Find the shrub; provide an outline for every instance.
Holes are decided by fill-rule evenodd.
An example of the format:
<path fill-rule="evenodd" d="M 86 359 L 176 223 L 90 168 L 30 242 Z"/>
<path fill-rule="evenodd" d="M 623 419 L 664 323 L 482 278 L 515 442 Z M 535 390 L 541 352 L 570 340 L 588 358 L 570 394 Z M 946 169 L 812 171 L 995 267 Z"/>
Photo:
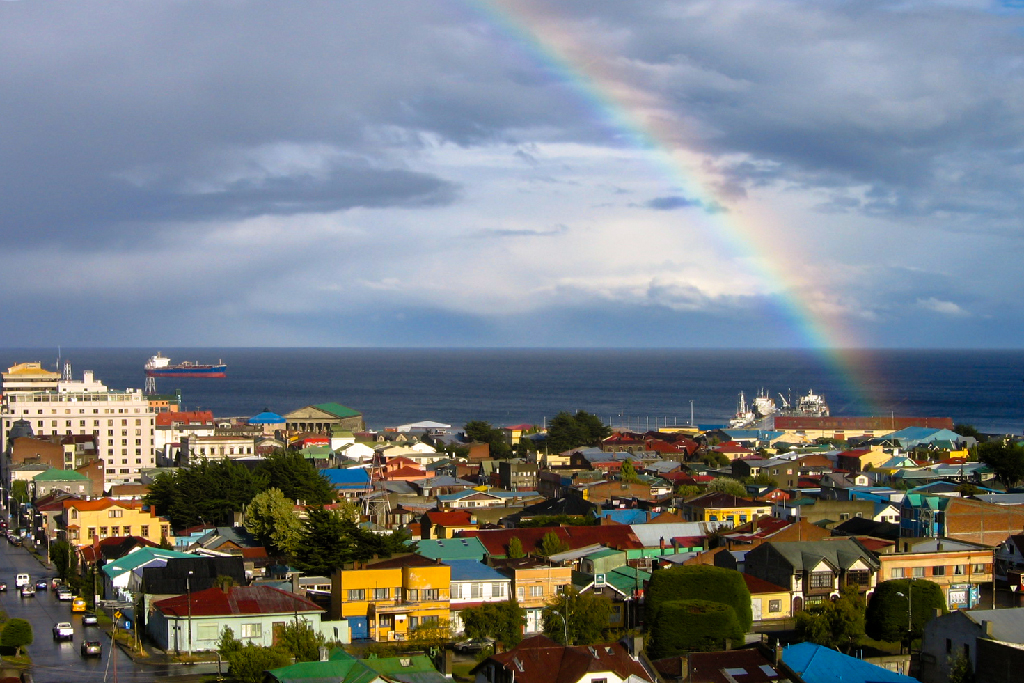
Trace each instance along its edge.
<path fill-rule="evenodd" d="M 735 643 L 741 643 L 745 633 L 732 607 L 723 603 L 694 599 L 690 600 L 675 600 L 664 602 L 659 609 L 655 621 L 649 624 L 649 635 L 648 650 L 650 657 L 654 659 L 675 656 L 686 652 L 699 651 L 715 651 L 724 649 L 726 638 Z"/>
<path fill-rule="evenodd" d="M 924 625 L 934 616 L 936 610 L 946 613 L 945 599 L 940 585 L 927 580 L 918 580 L 896 579 L 878 584 L 867 606 L 865 617 L 865 632 L 873 639 L 891 642 L 908 640 L 908 594 L 912 599 L 912 625 L 910 639 L 916 639 L 922 637 Z"/>
<path fill-rule="evenodd" d="M 650 624 L 656 622 L 658 610 L 665 602 L 679 600 L 705 600 L 725 604 L 733 609 L 740 627 L 744 632 L 749 631 L 753 620 L 750 594 L 742 575 L 734 570 L 707 565 L 679 566 L 654 572 L 646 590 L 646 622 Z"/>

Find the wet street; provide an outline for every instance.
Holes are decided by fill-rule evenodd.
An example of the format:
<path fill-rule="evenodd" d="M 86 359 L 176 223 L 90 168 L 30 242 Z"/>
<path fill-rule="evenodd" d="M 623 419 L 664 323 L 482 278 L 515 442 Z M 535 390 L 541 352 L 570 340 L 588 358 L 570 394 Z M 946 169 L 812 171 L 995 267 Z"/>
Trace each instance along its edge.
<path fill-rule="evenodd" d="M 59 602 L 52 591 L 39 591 L 33 598 L 21 598 L 15 587 L 16 573 L 28 573 L 34 582 L 40 579 L 51 579 L 57 574 L 47 570 L 23 548 L 10 545 L 0 537 L 0 581 L 7 581 L 9 591 L 0 593 L 0 606 L 10 618 L 24 618 L 32 624 L 34 641 L 27 649 L 33 663 L 31 672 L 35 683 L 89 683 L 103 681 L 139 682 L 152 681 L 170 676 L 206 673 L 206 667 L 162 666 L 158 667 L 136 664 L 121 651 L 112 657 L 111 639 L 103 630 L 96 626 L 82 627 L 80 614 L 71 614 L 71 602 Z M 58 621 L 70 621 L 75 629 L 73 641 L 53 641 L 52 628 Z M 83 658 L 80 654 L 80 645 L 85 639 L 101 641 L 103 653 L 101 658 Z"/>

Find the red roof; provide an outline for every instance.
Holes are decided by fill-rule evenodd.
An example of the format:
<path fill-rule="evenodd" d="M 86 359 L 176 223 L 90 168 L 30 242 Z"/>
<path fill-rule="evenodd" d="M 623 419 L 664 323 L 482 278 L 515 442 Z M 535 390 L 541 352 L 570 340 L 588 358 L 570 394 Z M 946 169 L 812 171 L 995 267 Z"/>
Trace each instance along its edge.
<path fill-rule="evenodd" d="M 525 551 L 529 552 L 539 547 L 541 539 L 548 533 L 555 533 L 569 549 L 577 549 L 597 544 L 621 550 L 632 549 L 640 549 L 644 547 L 629 525 L 612 525 L 611 526 L 545 527 L 461 531 L 456 535 L 462 537 L 475 536 L 479 538 L 490 555 L 503 556 L 507 554 L 506 548 L 513 537 L 519 538 Z"/>
<path fill-rule="evenodd" d="M 766 593 L 773 593 L 788 592 L 787 589 L 764 580 L 744 573 L 742 576 L 746 584 L 748 589 L 751 594 Z"/>
<path fill-rule="evenodd" d="M 436 511 L 430 511 L 425 514 L 432 525 L 439 525 L 445 527 L 473 526 L 472 515 L 468 512 L 464 510 L 453 510 L 444 512 Z"/>
<path fill-rule="evenodd" d="M 632 675 L 649 682 L 651 677 L 639 662 L 631 658 L 620 643 L 606 643 L 587 646 L 562 646 L 541 634 L 522 640 L 518 646 L 506 652 L 493 655 L 477 666 L 473 671 L 486 667 L 492 662 L 512 673 L 517 683 L 576 683 L 591 674 L 613 672 L 618 679 L 625 680 Z"/>
<path fill-rule="evenodd" d="M 214 422 L 214 417 L 212 411 L 186 411 L 184 412 L 166 412 L 157 414 L 155 420 L 156 426 L 168 427 L 174 424 L 197 425 L 208 425 L 213 426 Z"/>
<path fill-rule="evenodd" d="M 217 587 L 191 593 L 190 600 L 187 594 L 153 602 L 153 607 L 168 616 L 177 617 L 186 617 L 190 612 L 192 616 L 230 616 L 251 614 L 255 615 L 292 614 L 299 612 L 323 612 L 324 610 L 312 602 L 291 593 L 267 586 L 241 586 L 229 588 L 227 592 Z M 189 610 L 191 600 L 191 613 Z"/>
<path fill-rule="evenodd" d="M 534 425 L 526 423 L 514 425 L 503 427 L 503 429 L 511 431 L 527 431 L 534 428 Z"/>

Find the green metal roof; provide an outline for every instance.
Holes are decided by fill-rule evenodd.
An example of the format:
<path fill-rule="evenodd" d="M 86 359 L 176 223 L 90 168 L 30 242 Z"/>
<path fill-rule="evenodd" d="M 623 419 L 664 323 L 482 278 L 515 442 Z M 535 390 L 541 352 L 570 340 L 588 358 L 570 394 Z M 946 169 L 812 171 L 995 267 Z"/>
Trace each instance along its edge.
<path fill-rule="evenodd" d="M 327 402 L 329 403 L 315 404 L 313 407 L 338 417 L 356 417 L 361 416 L 361 413 L 350 408 L 346 407 L 334 402 Z"/>
<path fill-rule="evenodd" d="M 303 662 L 269 671 L 270 675 L 282 683 L 298 682 L 309 683 L 331 682 L 336 683 L 370 683 L 381 676 L 406 683 L 451 683 L 436 670 L 428 657 L 424 655 L 370 659 L 341 658 L 333 651 L 330 660 L 325 662 Z"/>
<path fill-rule="evenodd" d="M 102 571 L 110 578 L 114 578 L 158 558 L 193 558 L 197 555 L 159 548 L 145 547 L 134 551 L 123 557 L 102 567 Z"/>
<path fill-rule="evenodd" d="M 88 480 L 87 476 L 73 470 L 65 470 L 53 468 L 40 473 L 32 479 L 37 482 L 54 481 L 79 481 Z"/>

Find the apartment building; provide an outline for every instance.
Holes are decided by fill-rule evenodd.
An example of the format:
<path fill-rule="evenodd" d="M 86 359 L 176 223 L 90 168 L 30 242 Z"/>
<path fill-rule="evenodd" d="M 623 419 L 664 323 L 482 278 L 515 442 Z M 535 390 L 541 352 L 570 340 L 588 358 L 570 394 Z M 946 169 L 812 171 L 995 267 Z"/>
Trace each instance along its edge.
<path fill-rule="evenodd" d="M 915 540 L 902 539 L 897 553 L 879 555 L 879 581 L 895 579 L 926 579 L 941 586 L 947 601 L 947 607 L 951 610 L 977 607 L 981 584 L 993 582 L 993 547 L 946 538 L 930 538 Z"/>
<path fill-rule="evenodd" d="M 82 380 L 59 380 L 55 389 L 4 394 L 0 410 L 3 427 L 0 437 L 0 449 L 6 448 L 6 438 L 15 422 L 25 421 L 36 437 L 87 435 L 95 436 L 97 457 L 104 462 L 104 489 L 116 484 L 141 482 L 141 469 L 155 467 L 155 413 L 141 389 L 112 390 L 94 378 L 92 371 L 85 371 Z"/>
<path fill-rule="evenodd" d="M 566 587 L 572 583 L 572 568 L 567 566 L 551 566 L 540 560 L 532 558 L 502 560 L 495 562 L 496 567 L 512 577 L 512 589 L 518 603 L 526 612 L 525 635 L 543 632 L 542 611 L 549 600 L 564 591 Z"/>
<path fill-rule="evenodd" d="M 137 536 L 155 543 L 160 543 L 163 538 L 170 538 L 170 523 L 166 518 L 158 516 L 152 508 L 144 509 L 140 501 L 117 501 L 111 498 L 101 498 L 93 500 L 67 499 L 63 501 L 63 510 L 59 522 L 61 538 L 76 546 L 92 545 L 96 539 L 102 540 L 109 537 Z"/>

